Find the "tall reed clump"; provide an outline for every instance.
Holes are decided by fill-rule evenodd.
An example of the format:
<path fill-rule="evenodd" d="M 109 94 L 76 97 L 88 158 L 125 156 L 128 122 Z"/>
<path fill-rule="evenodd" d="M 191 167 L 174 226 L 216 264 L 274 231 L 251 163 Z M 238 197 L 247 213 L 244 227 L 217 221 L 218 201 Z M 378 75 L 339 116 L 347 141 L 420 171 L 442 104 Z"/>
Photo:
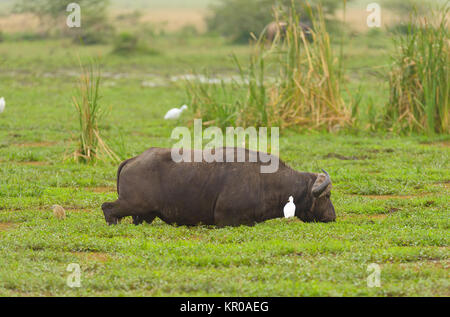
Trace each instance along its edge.
<path fill-rule="evenodd" d="M 396 132 L 404 132 L 409 133 L 413 132 L 430 134 L 450 132 L 449 112 L 450 80 L 449 70 L 450 62 L 450 44 L 448 18 L 450 8 L 447 6 L 440 10 L 433 11 L 429 17 L 421 17 L 415 12 L 411 15 L 408 27 L 408 31 L 405 36 L 399 36 L 397 40 L 398 52 L 393 58 L 393 65 L 390 74 L 390 94 L 389 101 L 386 107 L 386 120 L 390 129 Z"/>
<path fill-rule="evenodd" d="M 99 130 L 99 123 L 105 118 L 105 112 L 99 101 L 100 97 L 99 93 L 101 78 L 99 67 L 90 62 L 88 67 L 81 66 L 82 73 L 78 85 L 78 96 L 73 96 L 73 103 L 77 111 L 79 126 L 79 140 L 78 147 L 73 154 L 74 160 L 82 162 L 91 162 L 97 159 L 103 159 L 108 158 L 115 161 L 119 161 L 118 157 L 101 138 Z"/>
<path fill-rule="evenodd" d="M 194 82 L 187 85 L 187 91 L 197 116 L 221 126 L 225 123 L 242 126 L 265 126 L 296 127 L 302 129 L 319 129 L 331 131 L 349 125 L 351 121 L 351 109 L 345 103 L 341 95 L 341 70 L 340 56 L 334 56 L 321 7 L 314 11 L 307 5 L 307 11 L 313 24 L 312 28 L 305 30 L 293 6 L 285 15 L 286 30 L 277 35 L 272 43 L 267 43 L 265 32 L 253 43 L 248 66 L 244 68 L 235 57 L 235 63 L 239 70 L 240 78 L 226 83 L 215 84 Z"/>
<path fill-rule="evenodd" d="M 299 16 L 291 9 L 288 16 L 288 24 L 285 37 L 277 39 L 274 48 L 280 50 L 279 59 L 280 71 L 277 84 L 270 89 L 270 104 L 273 119 L 280 119 L 281 126 L 296 126 L 308 129 L 318 129 L 331 131 L 348 126 L 351 122 L 351 109 L 344 101 L 341 94 L 342 70 L 342 55 L 336 57 L 332 48 L 323 13 L 320 5 L 314 13 L 310 6 L 305 5 L 312 22 L 312 28 L 306 31 L 310 34 L 305 34 L 305 30 L 300 24 Z"/>

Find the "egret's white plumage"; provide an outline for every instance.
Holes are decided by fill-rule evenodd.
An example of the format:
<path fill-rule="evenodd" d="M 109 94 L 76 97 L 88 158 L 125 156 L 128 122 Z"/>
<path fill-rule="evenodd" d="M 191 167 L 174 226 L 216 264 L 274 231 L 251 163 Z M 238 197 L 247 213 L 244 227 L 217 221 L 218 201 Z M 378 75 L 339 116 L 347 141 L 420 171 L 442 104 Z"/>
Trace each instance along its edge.
<path fill-rule="evenodd" d="M 293 201 L 293 196 L 290 196 L 289 198 L 289 202 L 285 205 L 283 210 L 285 218 L 290 218 L 295 216 L 295 211 L 296 207 Z"/>
<path fill-rule="evenodd" d="M 187 105 L 183 105 L 180 109 L 176 108 L 174 108 L 169 110 L 164 117 L 165 120 L 175 120 L 179 118 L 181 116 L 182 112 L 188 108 Z"/>
<path fill-rule="evenodd" d="M 6 104 L 4 97 L 1 97 L 0 100 L 0 113 L 2 113 L 4 111 Z"/>

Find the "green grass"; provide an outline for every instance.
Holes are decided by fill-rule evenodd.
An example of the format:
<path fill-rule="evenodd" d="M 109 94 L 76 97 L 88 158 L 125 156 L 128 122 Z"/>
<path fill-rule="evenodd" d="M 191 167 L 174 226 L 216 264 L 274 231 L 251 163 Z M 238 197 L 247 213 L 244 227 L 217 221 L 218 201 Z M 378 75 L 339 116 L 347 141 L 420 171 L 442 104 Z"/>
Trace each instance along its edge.
<path fill-rule="evenodd" d="M 401 36 L 398 40 L 399 51 L 394 58 L 394 63 L 390 77 L 390 98 L 387 107 L 388 120 L 392 120 L 393 129 L 398 129 L 402 131 L 412 131 L 426 132 L 430 134 L 437 133 L 449 133 L 450 92 L 448 82 L 450 78 L 449 63 L 450 65 L 450 34 L 448 30 L 448 16 L 450 12 L 450 3 L 429 15 L 429 21 L 425 20 L 417 13 L 413 14 L 408 24 L 408 31 L 406 36 Z"/>
<path fill-rule="evenodd" d="M 300 134 L 284 129 L 280 141 L 280 157 L 298 171 L 317 171 L 324 167 L 330 174 L 334 183 L 332 198 L 337 214 L 337 222 L 330 224 L 308 224 L 295 220 L 277 219 L 251 227 L 221 228 L 168 226 L 159 220 L 150 225 L 134 226 L 129 219 L 117 226 L 106 226 L 100 207 L 103 202 L 114 200 L 117 164 L 106 162 L 85 165 L 63 160 L 64 155 L 73 152 L 76 147 L 77 119 L 71 100 L 75 90 L 78 67 L 76 54 L 86 59 L 96 54 L 102 56 L 104 78 L 101 102 L 111 110 L 100 128 L 103 136 L 115 152 L 124 158 L 138 154 L 151 146 L 171 147 L 170 133 L 176 123 L 162 121 L 165 111 L 186 102 L 185 92 L 178 85 L 170 82 L 169 77 L 207 66 L 219 75 L 236 72 L 228 56 L 232 51 L 244 60 L 249 49 L 243 46 L 227 46 L 218 39 L 200 39 L 158 39 L 158 56 L 137 55 L 126 58 L 110 54 L 111 46 L 78 47 L 64 41 L 8 42 L 0 43 L 0 95 L 5 96 L 7 105 L 0 117 L 0 296 L 111 295 L 182 295 L 291 296 L 326 295 L 427 296 L 449 296 L 449 185 L 450 179 L 449 140 L 447 136 L 435 137 L 380 135 Z M 375 73 L 372 67 L 382 65 L 386 60 L 383 47 L 368 49 L 369 42 L 356 37 L 346 57 L 350 71 L 346 76 L 351 89 L 361 83 L 373 100 L 383 100 L 385 92 L 381 88 L 386 78 Z M 73 289 L 66 285 L 69 263 L 80 263 L 82 272 L 81 288 Z M 367 288 L 367 265 L 376 262 L 381 266 L 381 288 Z M 59 222 L 50 211 L 53 203 L 66 207 L 67 219 Z M 145 80 L 160 82 L 162 86 L 142 87 Z M 178 124 L 187 124 L 192 114 L 188 111 Z"/>

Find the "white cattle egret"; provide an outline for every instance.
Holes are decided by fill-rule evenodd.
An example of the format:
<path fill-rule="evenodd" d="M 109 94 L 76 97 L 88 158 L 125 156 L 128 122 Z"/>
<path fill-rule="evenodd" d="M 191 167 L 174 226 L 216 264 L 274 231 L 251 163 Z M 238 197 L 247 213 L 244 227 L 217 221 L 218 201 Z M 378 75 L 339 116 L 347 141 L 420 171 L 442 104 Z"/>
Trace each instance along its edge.
<path fill-rule="evenodd" d="M 187 109 L 188 108 L 187 105 L 183 105 L 180 109 L 176 108 L 170 109 L 166 114 L 164 117 L 165 120 L 175 120 L 179 118 L 183 111 Z"/>
<path fill-rule="evenodd" d="M 295 216 L 295 211 L 296 207 L 293 201 L 293 196 L 290 196 L 289 198 L 289 202 L 285 205 L 283 210 L 285 218 L 290 218 Z"/>
<path fill-rule="evenodd" d="M 6 103 L 4 97 L 1 97 L 0 100 L 0 113 L 2 113 L 4 111 Z"/>

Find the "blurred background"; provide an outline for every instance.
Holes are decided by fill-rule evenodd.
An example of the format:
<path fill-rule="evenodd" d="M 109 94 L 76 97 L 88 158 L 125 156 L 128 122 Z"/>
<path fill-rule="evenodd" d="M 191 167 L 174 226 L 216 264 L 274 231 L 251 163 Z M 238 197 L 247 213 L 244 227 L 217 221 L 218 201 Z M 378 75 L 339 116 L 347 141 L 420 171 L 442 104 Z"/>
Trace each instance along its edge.
<path fill-rule="evenodd" d="M 257 0 L 240 1 L 234 0 L 138 0 L 134 1 L 118 0 L 81 0 L 77 2 L 82 7 L 84 23 L 83 29 L 88 42 L 99 42 L 102 34 L 110 36 L 113 28 L 116 32 L 127 31 L 145 30 L 154 36 L 168 32 L 202 33 L 213 32 L 227 37 L 238 42 L 245 42 L 250 32 L 258 33 L 273 19 L 272 6 L 276 3 L 290 4 L 291 1 Z M 22 38 L 29 39 L 46 36 L 56 36 L 65 34 L 65 11 L 68 1 L 54 0 L 0 0 L 0 27 L 4 37 L 17 39 Z M 376 1 L 382 8 L 382 23 L 384 28 L 394 27 L 408 16 L 412 7 L 416 6 L 420 10 L 426 10 L 427 3 L 444 3 L 446 0 L 380 0 Z M 348 24 L 354 32 L 365 32 L 369 31 L 366 21 L 367 17 L 366 6 L 375 1 L 367 0 L 349 0 L 346 16 Z M 328 18 L 342 20 L 343 18 L 341 1 L 323 0 L 323 4 Z M 87 34 L 92 31 L 97 31 L 98 39 L 89 38 L 94 34 Z"/>
<path fill-rule="evenodd" d="M 335 0 L 311 1 L 271 0 L 75 0 L 81 7 L 81 28 L 70 28 L 66 25 L 68 0 L 0 0 L 0 296 L 106 296 L 110 295 L 159 296 L 449 296 L 449 250 L 448 217 L 450 174 L 450 50 L 448 0 Z M 157 219 L 153 225 L 131 226 L 131 218 L 112 228 L 105 225 L 101 204 L 117 199 L 116 174 L 119 161 L 134 157 L 150 147 L 171 148 L 176 141 L 170 138 L 175 126 L 193 127 L 193 120 L 199 117 L 205 126 L 231 127 L 280 127 L 280 158 L 295 170 L 317 172 L 326 168 L 333 180 L 333 199 L 338 221 L 332 224 L 308 224 L 282 219 L 247 228 L 172 227 Z M 82 288 L 67 288 L 67 263 L 82 263 Z M 379 263 L 383 270 L 380 289 L 367 287 L 367 264 Z M 380 4 L 381 26 L 369 27 L 367 5 Z M 51 210 L 56 203 L 68 212 L 65 220 L 54 217 Z M 277 19 L 274 36 L 270 37 L 271 23 Z M 179 113 L 169 121 L 167 113 Z"/>

